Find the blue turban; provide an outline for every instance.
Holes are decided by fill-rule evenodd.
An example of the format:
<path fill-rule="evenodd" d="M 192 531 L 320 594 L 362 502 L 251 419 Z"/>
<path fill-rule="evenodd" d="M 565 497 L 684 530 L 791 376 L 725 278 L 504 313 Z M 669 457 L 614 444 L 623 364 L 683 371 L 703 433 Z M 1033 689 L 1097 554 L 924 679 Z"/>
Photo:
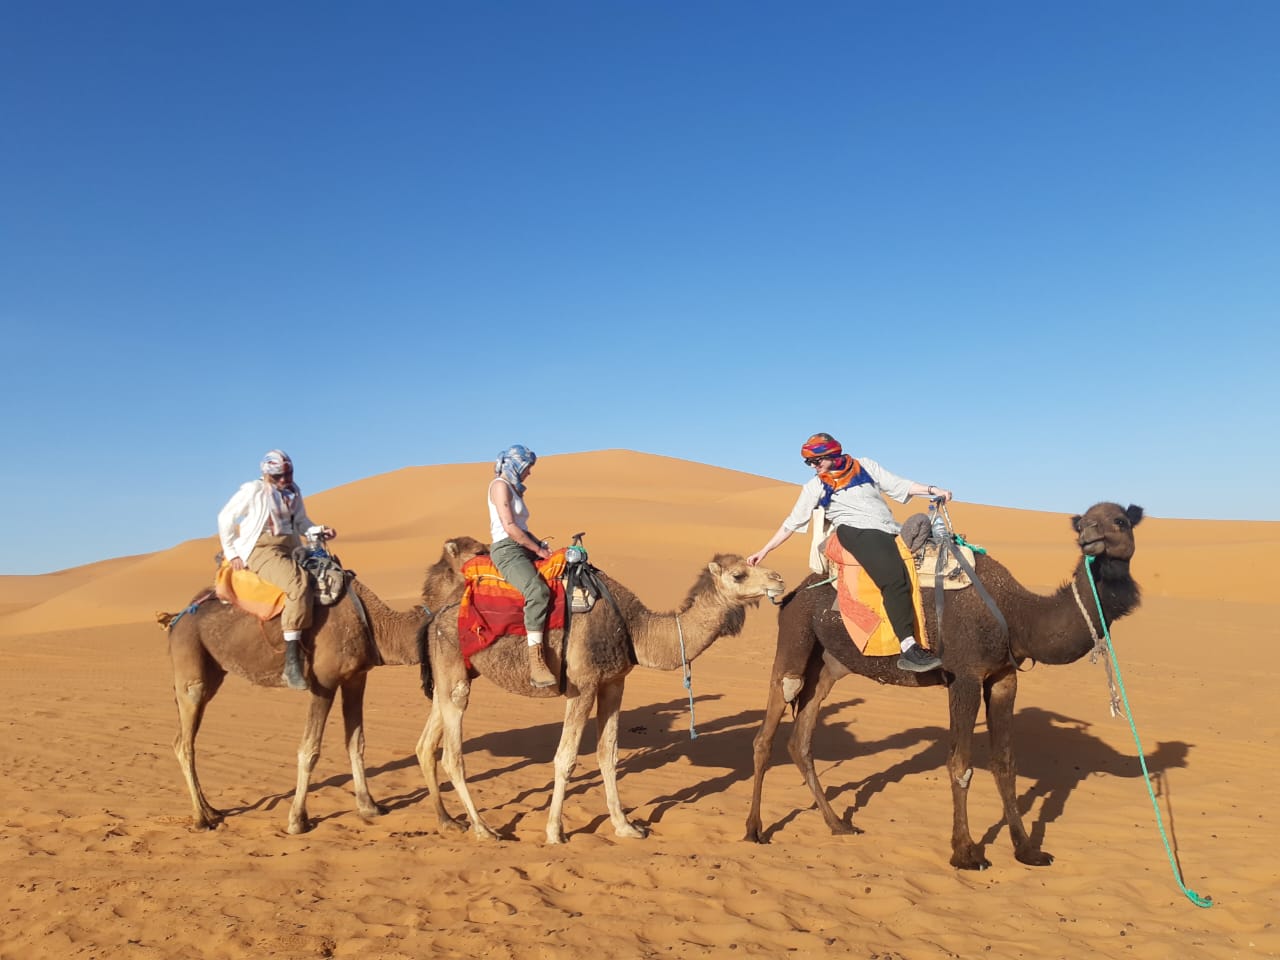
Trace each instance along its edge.
<path fill-rule="evenodd" d="M 495 463 L 495 475 L 503 479 L 519 494 L 523 494 L 525 487 L 520 478 L 521 474 L 536 463 L 537 457 L 535 453 L 523 445 L 516 444 L 509 447 L 500 453 Z"/>

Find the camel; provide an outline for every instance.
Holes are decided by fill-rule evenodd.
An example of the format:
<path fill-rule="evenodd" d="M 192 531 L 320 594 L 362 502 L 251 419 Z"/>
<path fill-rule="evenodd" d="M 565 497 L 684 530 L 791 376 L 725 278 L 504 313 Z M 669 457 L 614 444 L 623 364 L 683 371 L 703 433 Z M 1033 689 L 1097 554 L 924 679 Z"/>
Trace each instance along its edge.
<path fill-rule="evenodd" d="M 1051 596 L 1038 595 L 1021 586 L 1001 563 L 982 553 L 975 556 L 975 571 L 1007 621 L 1008 639 L 974 588 L 946 593 L 942 634 L 942 669 L 923 674 L 898 670 L 895 657 L 863 657 L 852 643 L 838 613 L 831 610 L 835 588 L 829 585 L 806 589 L 822 578 L 811 576 L 781 602 L 777 647 L 764 720 L 753 742 L 754 781 L 745 839 L 763 843 L 760 810 L 761 790 L 773 740 L 785 707 L 782 678 L 803 673 L 803 684 L 795 699 L 795 723 L 787 746 L 832 834 L 850 834 L 862 831 L 837 817 L 825 796 L 813 764 L 812 741 L 822 703 L 838 680 L 853 673 L 897 686 L 947 686 L 950 712 L 950 744 L 947 763 L 953 798 L 952 865 L 962 869 L 985 869 L 991 865 L 970 835 L 967 806 L 972 742 L 979 701 L 984 700 L 991 748 L 991 764 L 1017 860 L 1032 866 L 1048 865 L 1054 859 L 1030 839 L 1016 805 L 1012 721 L 1020 665 L 1029 660 L 1055 665 L 1075 662 L 1095 648 L 1094 635 L 1101 633 L 1084 557 L 1093 557 L 1092 573 L 1107 625 L 1135 610 L 1141 600 L 1139 588 L 1130 575 L 1130 560 L 1135 551 L 1134 528 L 1143 518 L 1143 508 L 1101 502 L 1071 521 L 1082 553 L 1069 580 Z M 927 589 L 923 605 L 927 636 L 938 637 L 932 587 Z M 1084 606 L 1075 599 L 1073 584 Z"/>
<path fill-rule="evenodd" d="M 430 626 L 427 641 L 435 693 L 430 714 L 416 750 L 441 828 L 463 831 L 467 827 L 448 814 L 441 800 L 435 754 L 443 742 L 442 764 L 466 811 L 475 837 L 483 839 L 502 839 L 481 817 L 467 787 L 462 751 L 462 723 L 474 677 L 483 676 L 509 692 L 528 697 L 566 697 L 564 721 L 554 760 L 554 788 L 545 832 L 548 844 L 565 843 L 562 813 L 567 783 L 575 768 L 583 729 L 595 706 L 598 732 L 597 758 L 612 823 L 619 837 L 643 838 L 648 830 L 624 815 L 617 788 L 617 733 L 625 682 L 634 665 L 661 670 L 676 670 L 705 651 L 720 637 L 739 635 L 744 624 L 747 606 L 755 606 L 763 596 L 775 601 L 785 591 L 782 576 L 767 568 L 750 565 L 738 555 L 722 554 L 711 559 L 676 612 L 652 613 L 626 587 L 599 573 L 617 606 L 602 596 L 590 612 L 571 615 L 568 642 L 562 649 L 563 630 L 549 631 L 546 652 L 550 672 L 565 679 L 563 692 L 556 686 L 537 688 L 531 686 L 524 636 L 507 636 L 472 657 L 469 672 L 459 650 L 456 614 L 438 616 Z"/>
<path fill-rule="evenodd" d="M 350 597 L 344 595 L 334 606 L 314 605 L 313 620 L 303 639 L 312 652 L 309 685 L 309 712 L 298 752 L 297 785 L 288 820 L 288 833 L 301 834 L 311 828 L 305 806 L 310 777 L 318 759 L 323 731 L 337 691 L 341 689 L 347 750 L 350 758 L 357 812 L 368 819 L 386 812 L 370 795 L 364 768 L 363 702 L 368 670 L 383 664 L 418 664 L 418 630 L 462 583 L 460 565 L 475 555 L 487 553 L 487 546 L 468 536 L 446 541 L 440 560 L 428 570 L 422 591 L 425 606 L 406 612 L 392 610 L 358 579 L 351 578 L 347 589 L 356 593 L 368 619 L 368 630 Z M 182 614 L 157 614 L 158 621 L 167 628 L 180 726 L 173 746 L 192 798 L 194 829 L 213 829 L 225 815 L 210 805 L 200 785 L 195 767 L 195 741 L 207 707 L 229 671 L 265 687 L 282 687 L 283 639 L 279 618 L 264 623 L 240 609 L 217 601 L 195 604 Z"/>

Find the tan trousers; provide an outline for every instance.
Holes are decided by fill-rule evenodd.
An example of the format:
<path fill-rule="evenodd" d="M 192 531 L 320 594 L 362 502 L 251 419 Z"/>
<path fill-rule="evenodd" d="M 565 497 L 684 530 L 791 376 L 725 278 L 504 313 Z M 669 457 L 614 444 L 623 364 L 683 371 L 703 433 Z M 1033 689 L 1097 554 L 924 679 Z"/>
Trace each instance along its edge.
<path fill-rule="evenodd" d="M 310 624 L 312 599 L 309 579 L 306 573 L 293 559 L 293 551 L 299 542 L 296 536 L 273 535 L 264 532 L 259 538 L 248 559 L 247 567 L 261 578 L 281 589 L 285 594 L 286 600 L 282 613 L 282 628 L 286 631 L 300 631 Z"/>

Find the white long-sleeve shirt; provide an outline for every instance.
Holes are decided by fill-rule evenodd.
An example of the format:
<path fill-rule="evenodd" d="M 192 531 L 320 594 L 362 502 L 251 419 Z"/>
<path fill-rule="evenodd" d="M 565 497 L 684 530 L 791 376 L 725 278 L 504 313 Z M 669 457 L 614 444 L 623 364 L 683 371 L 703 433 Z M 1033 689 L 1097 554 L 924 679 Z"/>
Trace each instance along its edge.
<path fill-rule="evenodd" d="M 218 514 L 218 531 L 224 557 L 228 561 L 237 557 L 246 562 L 268 522 L 273 492 L 261 478 L 243 484 Z M 277 531 L 281 533 L 302 534 L 314 525 L 307 515 L 302 496 L 298 493 L 289 517 L 293 529 Z"/>
<path fill-rule="evenodd" d="M 873 482 L 847 487 L 834 493 L 826 509 L 826 517 L 829 523 L 836 526 L 844 525 L 862 529 L 878 529 L 896 535 L 900 528 L 884 500 L 882 493 L 904 504 L 910 499 L 912 482 L 888 471 L 875 461 L 867 458 L 857 458 L 860 464 L 872 478 Z M 821 497 L 823 485 L 821 478 L 816 475 L 803 485 L 794 507 L 782 525 L 792 533 L 805 531 Z"/>

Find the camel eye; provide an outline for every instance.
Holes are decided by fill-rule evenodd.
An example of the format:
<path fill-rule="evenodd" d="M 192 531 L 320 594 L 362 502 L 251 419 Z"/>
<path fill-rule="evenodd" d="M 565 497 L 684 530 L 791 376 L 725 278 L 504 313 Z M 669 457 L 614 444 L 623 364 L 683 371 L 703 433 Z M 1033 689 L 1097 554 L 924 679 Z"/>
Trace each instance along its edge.
<path fill-rule="evenodd" d="M 744 571 L 739 571 L 734 574 L 734 581 L 741 583 L 747 579 L 747 573 Z"/>

